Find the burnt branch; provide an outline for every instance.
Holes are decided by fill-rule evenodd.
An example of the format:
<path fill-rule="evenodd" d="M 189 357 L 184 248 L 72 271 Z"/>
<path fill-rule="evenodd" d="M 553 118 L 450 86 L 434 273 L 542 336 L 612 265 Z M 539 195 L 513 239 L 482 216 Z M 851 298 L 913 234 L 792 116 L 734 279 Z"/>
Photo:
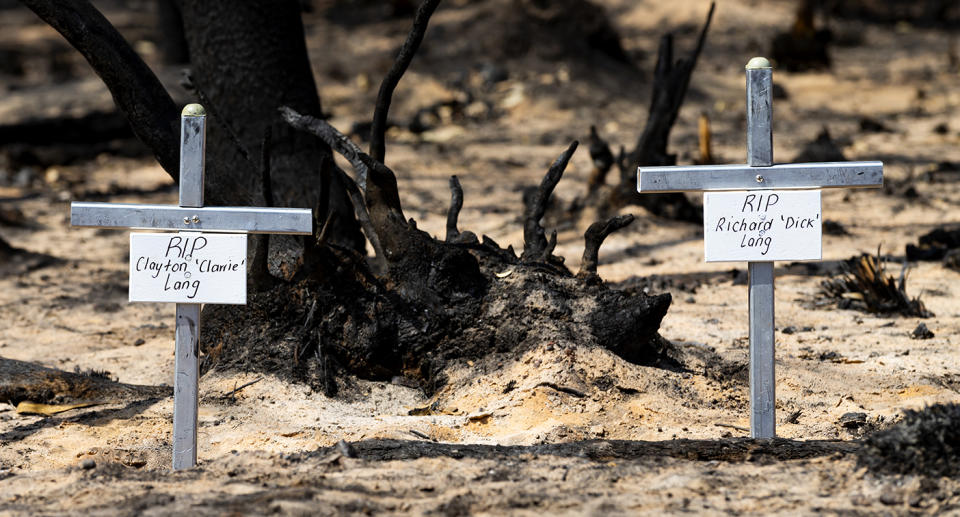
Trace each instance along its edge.
<path fill-rule="evenodd" d="M 356 144 L 325 121 L 308 115 L 301 114 L 291 108 L 284 106 L 279 109 L 284 120 L 294 128 L 314 134 L 329 145 L 334 151 L 340 154 L 349 161 L 357 173 L 357 183 L 361 189 L 365 188 L 366 182 L 374 161 L 370 156 L 365 154 Z"/>
<path fill-rule="evenodd" d="M 70 45 L 80 52 L 109 89 L 114 101 L 127 118 L 134 133 L 142 142 L 152 149 L 157 160 L 167 173 L 177 181 L 179 177 L 179 111 L 172 99 L 155 75 L 107 19 L 87 0 L 77 0 L 69 2 L 50 0 L 23 0 L 21 1 L 44 21 L 63 35 Z"/>
<path fill-rule="evenodd" d="M 454 242 L 460 235 L 457 225 L 459 216 L 463 203 L 463 191 L 457 176 L 454 175 L 449 178 L 449 185 L 451 192 L 451 198 L 450 205 L 447 216 L 446 227 L 446 242 Z"/>
<path fill-rule="evenodd" d="M 599 248 L 610 234 L 627 226 L 633 222 L 634 216 L 630 214 L 613 217 L 605 221 L 598 221 L 592 224 L 587 230 L 584 235 L 585 241 L 585 246 L 580 268 L 577 276 L 581 278 L 587 278 L 597 274 Z"/>
<path fill-rule="evenodd" d="M 532 199 L 526 208 L 524 227 L 524 249 L 521 259 L 526 262 L 549 262 L 552 250 L 555 245 L 555 234 L 553 238 L 553 246 L 546 240 L 545 231 L 540 222 L 546 211 L 551 196 L 579 143 L 575 140 L 570 145 L 551 166 L 546 174 Z"/>
<path fill-rule="evenodd" d="M 389 258 L 391 251 L 399 248 L 402 233 L 406 231 L 407 227 L 400 202 L 396 178 L 392 170 L 362 151 L 356 144 L 324 120 L 301 114 L 285 106 L 280 108 L 283 119 L 294 128 L 314 134 L 349 161 L 357 173 L 357 184 L 365 193 L 364 201 L 369 214 L 372 227 L 384 248 L 385 257 Z M 353 193 L 351 197 L 356 202 Z"/>
<path fill-rule="evenodd" d="M 384 251 L 377 233 L 371 221 L 370 216 L 365 205 L 363 197 L 355 181 L 351 178 L 341 169 L 335 166 L 334 168 L 337 174 L 339 179 L 346 190 L 353 205 L 355 214 L 362 228 L 374 249 L 376 256 L 380 261 L 384 260 Z"/>
<path fill-rule="evenodd" d="M 395 88 L 409 66 L 421 43 L 427 29 L 429 20 L 441 0 L 424 0 L 417 9 L 412 27 L 397 56 L 393 65 L 382 81 L 378 94 L 371 129 L 369 153 L 375 160 L 385 164 L 385 136 L 387 128 L 387 117 Z"/>

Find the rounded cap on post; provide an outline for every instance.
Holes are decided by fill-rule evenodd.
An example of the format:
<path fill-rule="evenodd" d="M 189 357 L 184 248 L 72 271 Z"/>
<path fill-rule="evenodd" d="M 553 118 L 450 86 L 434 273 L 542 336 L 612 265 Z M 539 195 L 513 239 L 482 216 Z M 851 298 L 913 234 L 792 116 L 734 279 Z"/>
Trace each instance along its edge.
<path fill-rule="evenodd" d="M 753 57 L 746 65 L 745 69 L 765 69 L 772 68 L 770 62 L 767 58 L 761 57 Z"/>
<path fill-rule="evenodd" d="M 182 111 L 181 116 L 188 116 L 197 117 L 206 116 L 206 112 L 202 105 L 194 103 L 192 103 L 185 106 Z"/>

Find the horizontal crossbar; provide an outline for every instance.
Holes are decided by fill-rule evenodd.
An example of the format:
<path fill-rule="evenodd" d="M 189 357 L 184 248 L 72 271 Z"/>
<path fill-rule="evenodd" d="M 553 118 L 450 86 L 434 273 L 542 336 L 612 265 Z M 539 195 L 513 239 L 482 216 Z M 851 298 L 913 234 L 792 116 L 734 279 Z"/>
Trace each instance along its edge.
<path fill-rule="evenodd" d="M 111 228 L 119 228 L 238 233 L 312 234 L 312 211 L 307 209 L 256 207 L 217 207 L 187 208 L 169 205 L 122 204 L 110 203 L 74 202 L 71 206 L 71 222 L 72 226 Z"/>
<path fill-rule="evenodd" d="M 852 161 L 848 162 L 803 163 L 779 164 L 767 167 L 752 167 L 743 164 L 731 165 L 680 166 L 666 167 L 638 167 L 638 192 L 728 191 L 734 190 L 778 189 L 868 188 L 883 186 L 883 164 L 879 161 Z"/>

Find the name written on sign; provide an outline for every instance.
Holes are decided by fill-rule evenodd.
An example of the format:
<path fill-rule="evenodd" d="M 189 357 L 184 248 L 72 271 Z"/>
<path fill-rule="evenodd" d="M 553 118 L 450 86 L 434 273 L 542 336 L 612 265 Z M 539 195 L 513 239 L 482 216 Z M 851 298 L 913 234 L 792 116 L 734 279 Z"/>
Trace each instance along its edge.
<path fill-rule="evenodd" d="M 133 302 L 156 302 L 246 304 L 246 235 L 189 233 L 175 234 L 131 233 L 130 249 L 129 300 Z"/>
<path fill-rule="evenodd" d="M 704 192 L 704 229 L 705 261 L 711 262 L 737 261 L 820 260 L 822 255 L 822 228 L 821 195 L 819 190 L 793 190 L 787 191 L 757 190 L 756 191 Z"/>

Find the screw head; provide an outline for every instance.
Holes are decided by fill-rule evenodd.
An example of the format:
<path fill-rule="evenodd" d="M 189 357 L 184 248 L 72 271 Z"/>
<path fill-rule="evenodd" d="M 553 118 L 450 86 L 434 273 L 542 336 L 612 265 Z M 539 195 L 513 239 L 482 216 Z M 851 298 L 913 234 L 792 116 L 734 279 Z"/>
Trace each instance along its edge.
<path fill-rule="evenodd" d="M 190 224 L 190 219 L 188 217 L 184 217 L 183 220 L 184 224 Z"/>
<path fill-rule="evenodd" d="M 762 183 L 764 182 L 764 178 L 763 176 L 758 174 L 757 176 L 756 174 L 756 180 L 758 183 Z"/>
<path fill-rule="evenodd" d="M 192 222 L 195 224 L 199 223 L 200 221 L 199 217 L 197 215 L 193 215 L 192 218 Z"/>

